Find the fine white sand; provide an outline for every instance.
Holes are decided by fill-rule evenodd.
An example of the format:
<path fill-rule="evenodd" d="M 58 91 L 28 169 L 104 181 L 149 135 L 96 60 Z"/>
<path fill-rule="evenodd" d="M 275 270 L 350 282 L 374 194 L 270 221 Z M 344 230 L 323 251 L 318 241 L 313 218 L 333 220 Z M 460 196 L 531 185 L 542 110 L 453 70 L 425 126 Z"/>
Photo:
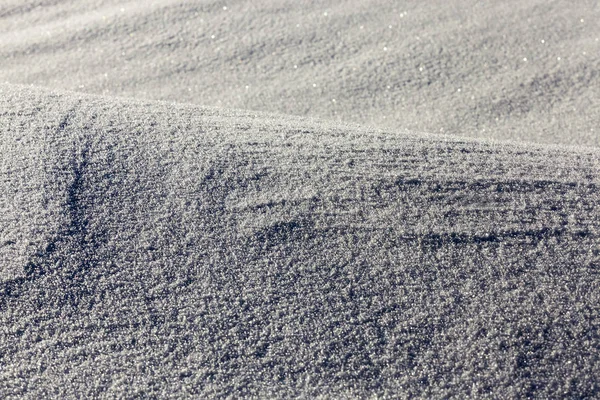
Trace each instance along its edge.
<path fill-rule="evenodd" d="M 0 130 L 0 398 L 597 398 L 600 394 L 600 151 L 598 146 L 600 45 L 597 3 L 560 1 L 492 2 L 442 1 L 396 3 L 391 1 L 295 2 L 90 1 L 4 0 L 0 5 L 0 82 Z"/>
<path fill-rule="evenodd" d="M 237 0 L 227 1 L 143 0 L 1 0 L 0 5 L 0 81 L 104 94 L 193 103 L 204 105 L 322 117 L 342 123 L 354 122 L 386 128 L 487 138 L 529 140 L 536 142 L 600 146 L 600 4 L 595 0 L 412 0 L 399 2 L 395 0 Z"/>

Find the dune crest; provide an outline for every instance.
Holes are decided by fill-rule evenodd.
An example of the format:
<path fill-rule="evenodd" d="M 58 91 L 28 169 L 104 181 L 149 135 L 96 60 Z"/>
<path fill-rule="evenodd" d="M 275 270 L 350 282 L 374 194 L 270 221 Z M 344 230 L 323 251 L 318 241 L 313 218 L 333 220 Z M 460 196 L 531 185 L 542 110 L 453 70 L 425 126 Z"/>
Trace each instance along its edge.
<path fill-rule="evenodd" d="M 361 397 L 366 396 L 447 397 L 451 396 L 538 397 L 592 397 L 598 394 L 598 349 L 600 197 L 598 171 L 600 154 L 595 150 L 494 143 L 411 134 L 400 134 L 288 117 L 177 104 L 119 99 L 4 85 L 0 87 L 0 185 L 1 327 L 0 393 L 2 397 L 85 396 L 196 396 Z"/>

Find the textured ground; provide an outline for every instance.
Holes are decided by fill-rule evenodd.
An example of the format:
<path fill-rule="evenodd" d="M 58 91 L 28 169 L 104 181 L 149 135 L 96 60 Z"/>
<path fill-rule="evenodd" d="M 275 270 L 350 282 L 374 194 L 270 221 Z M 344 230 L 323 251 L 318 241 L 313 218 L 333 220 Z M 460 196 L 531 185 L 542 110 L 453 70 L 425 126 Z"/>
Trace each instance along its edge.
<path fill-rule="evenodd" d="M 122 101 L 2 86 L 2 250 L 3 254 L 0 392 L 6 395 L 56 396 L 223 395 L 360 397 L 374 395 L 442 397 L 492 394 L 496 397 L 550 396 L 581 397 L 598 395 L 598 357 L 600 195 L 598 188 L 599 151 L 507 145 L 370 131 L 344 125 L 308 124 L 298 120 L 169 104 Z"/>
<path fill-rule="evenodd" d="M 184 101 L 204 105 L 323 117 L 342 122 L 355 122 L 400 130 L 407 130 L 552 143 L 600 145 L 600 4 L 594 0 L 507 0 L 503 1 L 451 0 L 378 0 L 320 1 L 272 0 L 251 1 L 115 0 L 3 0 L 0 4 L 0 82 L 32 84 L 72 90 L 164 100 Z"/>
<path fill-rule="evenodd" d="M 530 1 L 359 2 L 233 2 L 3 0 L 0 4 L 0 82 L 0 122 L 0 398 L 15 398 L 600 398 L 600 186 L 598 7 L 596 2 Z"/>

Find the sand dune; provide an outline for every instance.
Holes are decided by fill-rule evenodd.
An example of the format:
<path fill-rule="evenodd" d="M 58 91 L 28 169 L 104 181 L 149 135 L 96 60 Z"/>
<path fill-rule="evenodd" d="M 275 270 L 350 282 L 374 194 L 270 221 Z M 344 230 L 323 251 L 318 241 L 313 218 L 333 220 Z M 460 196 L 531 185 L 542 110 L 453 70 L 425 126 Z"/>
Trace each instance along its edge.
<path fill-rule="evenodd" d="M 346 0 L 342 1 L 6 0 L 0 1 L 0 398 L 595 398 L 600 397 L 600 148 L 600 38 L 600 9 L 597 1 Z"/>
<path fill-rule="evenodd" d="M 190 1 L 176 0 L 144 1 L 91 0 L 81 1 L 2 0 L 0 14 L 0 82 L 28 84 L 101 94 L 194 103 L 204 105 L 321 117 L 345 123 L 352 122 L 385 128 L 478 137 L 576 145 L 600 146 L 600 74 L 600 8 L 597 1 L 539 0 L 518 1 L 432 0 L 425 1 L 361 0 L 333 1 Z"/>
<path fill-rule="evenodd" d="M 161 102 L 128 100 L 8 85 L 0 85 L 0 165 L 1 345 L 0 392 L 3 398 L 82 397 L 353 397 L 409 397 L 590 398 L 598 395 L 598 349 L 600 200 L 597 150 L 505 143 L 393 132 L 299 118 Z"/>

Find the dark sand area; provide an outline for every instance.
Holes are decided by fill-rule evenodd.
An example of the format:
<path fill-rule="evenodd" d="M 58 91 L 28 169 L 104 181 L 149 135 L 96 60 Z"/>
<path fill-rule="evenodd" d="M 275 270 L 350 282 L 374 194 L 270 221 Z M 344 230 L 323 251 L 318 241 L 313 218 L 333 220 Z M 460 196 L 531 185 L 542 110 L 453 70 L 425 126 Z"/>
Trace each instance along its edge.
<path fill-rule="evenodd" d="M 595 2 L 538 1 L 322 2 L 103 1 L 5 0 L 0 5 L 0 130 L 0 398 L 569 398 L 600 397 L 600 148 L 599 8 Z"/>

